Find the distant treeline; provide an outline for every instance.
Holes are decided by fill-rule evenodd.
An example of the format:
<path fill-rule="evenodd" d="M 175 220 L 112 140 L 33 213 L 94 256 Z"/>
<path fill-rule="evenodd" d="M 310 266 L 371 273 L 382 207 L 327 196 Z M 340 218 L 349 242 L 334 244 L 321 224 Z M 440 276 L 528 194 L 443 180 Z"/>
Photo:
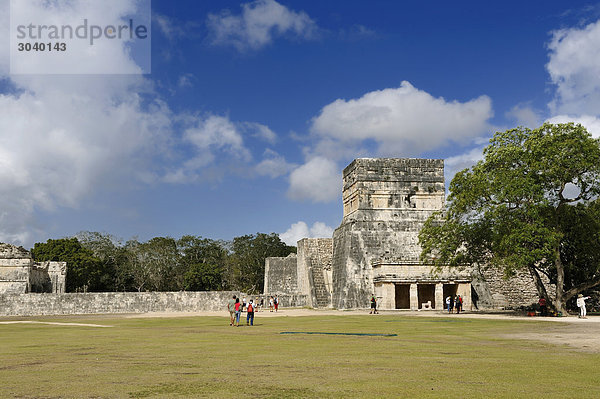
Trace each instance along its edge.
<path fill-rule="evenodd" d="M 240 290 L 253 294 L 263 292 L 265 257 L 286 256 L 296 251 L 296 247 L 285 245 L 275 233 L 267 234 L 261 233 L 237 237 L 230 241 L 216 240 L 188 235 L 176 239 L 169 237 L 156 237 L 142 243 L 135 239 L 124 242 L 109 234 L 94 232 L 82 232 L 71 238 L 51 239 L 44 243 L 36 243 L 31 251 L 35 261 L 66 261 L 68 265 L 66 278 L 67 292 L 166 291 Z"/>

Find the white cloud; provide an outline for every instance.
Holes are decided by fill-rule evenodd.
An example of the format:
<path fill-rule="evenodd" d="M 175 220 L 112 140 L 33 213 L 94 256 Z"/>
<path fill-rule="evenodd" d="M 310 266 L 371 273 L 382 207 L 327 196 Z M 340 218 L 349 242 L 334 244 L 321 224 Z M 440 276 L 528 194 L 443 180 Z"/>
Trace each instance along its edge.
<path fill-rule="evenodd" d="M 193 87 L 194 83 L 192 82 L 196 79 L 194 75 L 189 73 L 188 73 L 181 75 L 178 80 L 178 84 L 177 84 L 179 88 Z"/>
<path fill-rule="evenodd" d="M 256 171 L 259 175 L 268 176 L 275 178 L 286 174 L 290 172 L 294 166 L 294 165 L 287 162 L 284 157 L 277 153 L 267 148 L 264 155 L 264 159 L 256 166 Z"/>
<path fill-rule="evenodd" d="M 75 208 L 93 201 L 99 192 L 108 193 L 160 182 L 183 183 L 198 179 L 204 167 L 207 175 L 219 170 L 226 159 L 228 167 L 236 162 L 248 166 L 253 157 L 244 142 L 244 135 L 256 136 L 264 140 L 274 140 L 276 135 L 265 125 L 230 121 L 227 117 L 212 115 L 202 117 L 174 114 L 155 92 L 152 81 L 142 76 L 70 76 L 8 75 L 8 34 L 6 21 L 8 17 L 8 1 L 0 0 L 0 31 L 7 34 L 0 36 L 0 78 L 5 77 L 16 90 L 0 94 L 0 241 L 29 245 L 50 228 L 39 220 L 40 211 L 51 212 L 60 208 Z M 84 4 L 99 21 L 116 12 L 103 2 L 74 1 L 64 2 L 65 6 Z M 107 57 L 107 62 L 130 62 L 125 53 L 120 57 Z M 135 4 L 135 0 L 122 0 L 122 8 Z"/>
<path fill-rule="evenodd" d="M 334 229 L 321 222 L 316 222 L 309 228 L 306 222 L 300 220 L 299 222 L 292 224 L 286 232 L 279 234 L 281 240 L 288 245 L 296 246 L 298 241 L 304 238 L 328 238 L 332 237 Z"/>
<path fill-rule="evenodd" d="M 153 13 L 152 18 L 153 22 L 156 24 L 163 35 L 170 40 L 172 40 L 180 36 L 184 35 L 184 30 L 174 21 L 170 18 L 165 15 Z"/>
<path fill-rule="evenodd" d="M 79 84 L 78 79 L 50 77 L 41 82 L 37 80 L 21 81 L 20 86 L 28 90 L 18 95 L 0 95 L 0 157 L 2 165 L 0 176 L 0 204 L 14 223 L 8 227 L 4 222 L 0 228 L 0 240 L 28 231 L 34 209 L 53 209 L 58 206 L 76 207 L 84 199 L 96 191 L 130 180 L 144 180 L 144 174 L 153 169 L 150 159 L 154 157 L 160 158 L 170 130 L 170 110 L 157 100 L 148 107 L 142 105 L 141 98 L 136 93 L 136 82 L 128 79 L 119 79 L 121 89 L 116 91 L 112 85 L 91 84 L 90 77 L 85 78 L 91 85 Z"/>
<path fill-rule="evenodd" d="M 580 28 L 563 29 L 552 32 L 552 38 L 548 46 L 550 53 L 550 59 L 546 66 L 552 81 L 557 87 L 555 99 L 549 104 L 553 114 L 582 114 L 597 115 L 600 108 L 600 20 Z"/>
<path fill-rule="evenodd" d="M 260 139 L 272 144 L 276 142 L 278 136 L 267 126 L 259 123 L 251 122 L 247 122 L 243 124 L 247 130 L 251 131 L 253 136 Z"/>
<path fill-rule="evenodd" d="M 325 158 L 320 157 L 316 157 L 294 170 L 290 176 L 290 185 L 288 191 L 288 197 L 295 200 L 310 200 L 314 202 L 328 202 L 336 199 L 340 195 L 342 186 L 342 179 L 340 169 L 335 162 Z"/>
<path fill-rule="evenodd" d="M 527 127 L 533 129 L 537 127 L 541 124 L 542 118 L 539 112 L 533 109 L 529 105 L 518 104 L 511 108 L 505 115 L 506 117 L 511 119 L 518 125 Z"/>
<path fill-rule="evenodd" d="M 169 170 L 161 180 L 173 184 L 179 184 L 197 181 L 203 178 L 203 169 L 216 162 L 217 158 L 225 158 L 230 167 L 237 162 L 244 164 L 252 160 L 252 154 L 245 145 L 242 130 L 246 123 L 234 123 L 227 116 L 209 115 L 205 117 L 187 117 L 185 122 L 188 126 L 183 133 L 183 143 L 191 144 L 191 154 L 184 163 Z"/>
<path fill-rule="evenodd" d="M 197 121 L 196 125 L 185 130 L 184 135 L 184 140 L 191 143 L 200 151 L 202 156 L 208 157 L 212 157 L 212 151 L 217 150 L 223 150 L 241 159 L 250 160 L 251 156 L 250 152 L 245 148 L 242 136 L 235 124 L 226 117 L 214 115 L 212 115 L 203 120 L 201 119 Z"/>
<path fill-rule="evenodd" d="M 223 10 L 218 14 L 208 14 L 207 24 L 211 32 L 213 44 L 224 45 L 231 45 L 242 51 L 249 49 L 259 49 L 271 43 L 276 36 L 290 34 L 295 37 L 308 39 L 314 36 L 317 29 L 315 22 L 305 13 L 293 11 L 273 0 L 258 0 L 242 5 L 242 14 L 234 15 L 228 10 Z"/>
<path fill-rule="evenodd" d="M 451 181 L 456 173 L 464 169 L 469 168 L 476 164 L 479 161 L 483 159 L 483 151 L 484 147 L 476 147 L 462 154 L 450 157 L 445 159 L 444 163 L 445 171 L 444 171 L 446 186 L 448 186 Z"/>
<path fill-rule="evenodd" d="M 138 74 L 143 71 L 148 72 L 149 64 L 139 65 L 133 58 L 133 54 L 145 50 L 150 51 L 149 41 L 144 42 L 149 47 L 137 47 L 132 40 L 108 40 L 97 39 L 91 47 L 89 40 L 71 39 L 67 36 L 64 40 L 69 50 L 62 52 L 43 52 L 24 57 L 15 46 L 11 46 L 13 71 L 18 73 L 69 74 Z M 107 26 L 126 25 L 127 18 L 135 14 L 144 22 L 149 9 L 147 10 L 148 3 L 132 0 L 116 0 L 93 2 L 83 0 L 57 1 L 29 0 L 15 1 L 2 0 L 4 10 L 10 3 L 11 22 L 16 24 L 28 22 L 45 26 L 60 26 L 67 25 L 78 27 L 83 25 L 84 20 L 88 20 L 90 26 L 94 25 L 98 28 Z M 1 38 L 8 43 L 13 32 Z"/>
<path fill-rule="evenodd" d="M 489 127 L 487 120 L 493 116 L 490 97 L 482 96 L 467 102 L 447 101 L 443 98 L 436 98 L 425 92 L 417 89 L 404 80 L 399 88 L 391 88 L 370 92 L 357 99 L 345 100 L 339 99 L 324 107 L 321 112 L 313 121 L 311 129 L 313 133 L 325 138 L 330 138 L 345 144 L 367 140 L 374 140 L 379 146 L 378 151 L 380 155 L 412 155 L 439 147 L 449 142 L 464 143 L 486 132 Z"/>
<path fill-rule="evenodd" d="M 8 75 L 9 71 L 10 59 L 9 42 L 8 38 L 10 37 L 10 0 L 0 0 L 0 43 L 3 43 L 0 47 L 0 77 Z"/>
<path fill-rule="evenodd" d="M 578 123 L 584 126 L 593 137 L 598 138 L 600 137 L 600 118 L 595 116 L 587 115 L 578 116 L 562 115 L 552 117 L 547 121 L 554 124 L 559 123 L 566 123 L 571 122 Z"/>

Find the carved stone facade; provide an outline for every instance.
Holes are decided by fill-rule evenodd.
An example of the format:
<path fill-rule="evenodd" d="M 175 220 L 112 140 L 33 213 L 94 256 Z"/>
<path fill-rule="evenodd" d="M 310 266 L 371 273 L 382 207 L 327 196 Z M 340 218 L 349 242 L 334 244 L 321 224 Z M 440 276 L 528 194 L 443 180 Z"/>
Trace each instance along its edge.
<path fill-rule="evenodd" d="M 446 297 L 460 295 L 463 300 L 463 308 L 512 308 L 537 302 L 537 293 L 530 277 L 519 275 L 507 280 L 498 277 L 498 273 L 491 271 L 481 274 L 469 267 L 437 269 L 420 261 L 421 248 L 418 239 L 418 235 L 426 220 L 436 211 L 443 209 L 445 202 L 444 162 L 438 159 L 383 159 L 364 158 L 355 160 L 343 170 L 343 220 L 330 239 L 304 239 L 299 241 L 295 272 L 296 291 L 271 291 L 272 287 L 282 287 L 281 274 L 270 266 L 265 276 L 265 293 L 307 294 L 309 306 L 318 307 L 331 306 L 340 309 L 368 307 L 371 295 L 376 295 L 380 309 L 444 309 Z M 277 258 L 268 258 L 267 265 L 277 264 Z M 285 270 L 294 270 L 292 265 L 286 264 Z"/>
<path fill-rule="evenodd" d="M 29 252 L 23 248 L 8 244 L 0 244 L 0 294 L 20 294 L 33 292 L 60 293 L 65 293 L 66 262 L 34 262 Z"/>
<path fill-rule="evenodd" d="M 426 307 L 443 309 L 442 293 L 457 295 L 460 286 L 463 299 L 470 303 L 470 274 L 446 269 L 442 275 L 436 275 L 432 267 L 419 262 L 421 250 L 418 240 L 418 234 L 424 223 L 434 212 L 443 208 L 445 197 L 444 172 L 443 160 L 429 159 L 368 159 L 354 160 L 343 172 L 343 195 L 344 213 L 342 223 L 333 234 L 333 276 L 334 284 L 332 303 L 334 307 L 342 309 L 346 308 L 367 307 L 372 294 L 377 295 L 380 308 L 391 309 L 401 308 L 416 309 Z"/>

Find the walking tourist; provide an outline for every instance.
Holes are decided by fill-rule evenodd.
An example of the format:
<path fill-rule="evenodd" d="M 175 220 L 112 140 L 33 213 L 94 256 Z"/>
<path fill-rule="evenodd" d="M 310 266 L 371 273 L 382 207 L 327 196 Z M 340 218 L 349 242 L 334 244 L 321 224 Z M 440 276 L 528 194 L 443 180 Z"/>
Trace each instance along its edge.
<path fill-rule="evenodd" d="M 587 315 L 585 300 L 590 299 L 589 295 L 585 297 L 581 294 L 578 294 L 577 303 L 576 301 L 577 306 L 579 309 L 579 316 L 577 317 L 581 318 L 586 319 L 586 313 Z"/>
<path fill-rule="evenodd" d="M 377 303 L 375 295 L 372 295 L 371 300 L 370 298 L 371 306 L 371 310 L 369 314 L 378 314 L 377 309 Z"/>
<path fill-rule="evenodd" d="M 247 325 L 253 326 L 254 314 L 255 311 L 253 301 L 251 299 L 247 305 L 247 320 L 246 325 L 249 326 Z"/>
<path fill-rule="evenodd" d="M 230 326 L 233 326 L 235 318 L 235 309 L 236 297 L 234 294 L 232 298 L 228 302 L 228 310 L 230 314 Z"/>
<path fill-rule="evenodd" d="M 239 327 L 239 322 L 242 309 L 241 306 L 242 305 L 239 299 L 240 298 L 237 298 L 235 304 L 235 315 L 236 327 Z"/>

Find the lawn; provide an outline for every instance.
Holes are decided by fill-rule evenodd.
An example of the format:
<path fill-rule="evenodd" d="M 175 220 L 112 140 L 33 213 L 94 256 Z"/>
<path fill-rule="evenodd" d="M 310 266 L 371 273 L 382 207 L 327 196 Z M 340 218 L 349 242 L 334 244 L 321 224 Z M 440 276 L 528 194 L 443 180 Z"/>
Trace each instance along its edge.
<path fill-rule="evenodd" d="M 259 313 L 254 327 L 230 327 L 226 317 L 138 318 L 106 316 L 35 318 L 35 320 L 71 323 L 90 323 L 113 326 L 108 328 L 35 324 L 0 324 L 0 398 L 193 397 L 222 398 L 299 398 L 400 397 L 423 398 L 459 397 L 466 398 L 597 398 L 600 391 L 600 355 L 543 343 L 505 338 L 510 333 L 543 331 L 548 322 L 414 317 L 398 314 L 261 318 Z M 353 334 L 357 335 L 307 334 L 303 332 Z M 568 330 L 569 324 L 559 326 Z"/>

